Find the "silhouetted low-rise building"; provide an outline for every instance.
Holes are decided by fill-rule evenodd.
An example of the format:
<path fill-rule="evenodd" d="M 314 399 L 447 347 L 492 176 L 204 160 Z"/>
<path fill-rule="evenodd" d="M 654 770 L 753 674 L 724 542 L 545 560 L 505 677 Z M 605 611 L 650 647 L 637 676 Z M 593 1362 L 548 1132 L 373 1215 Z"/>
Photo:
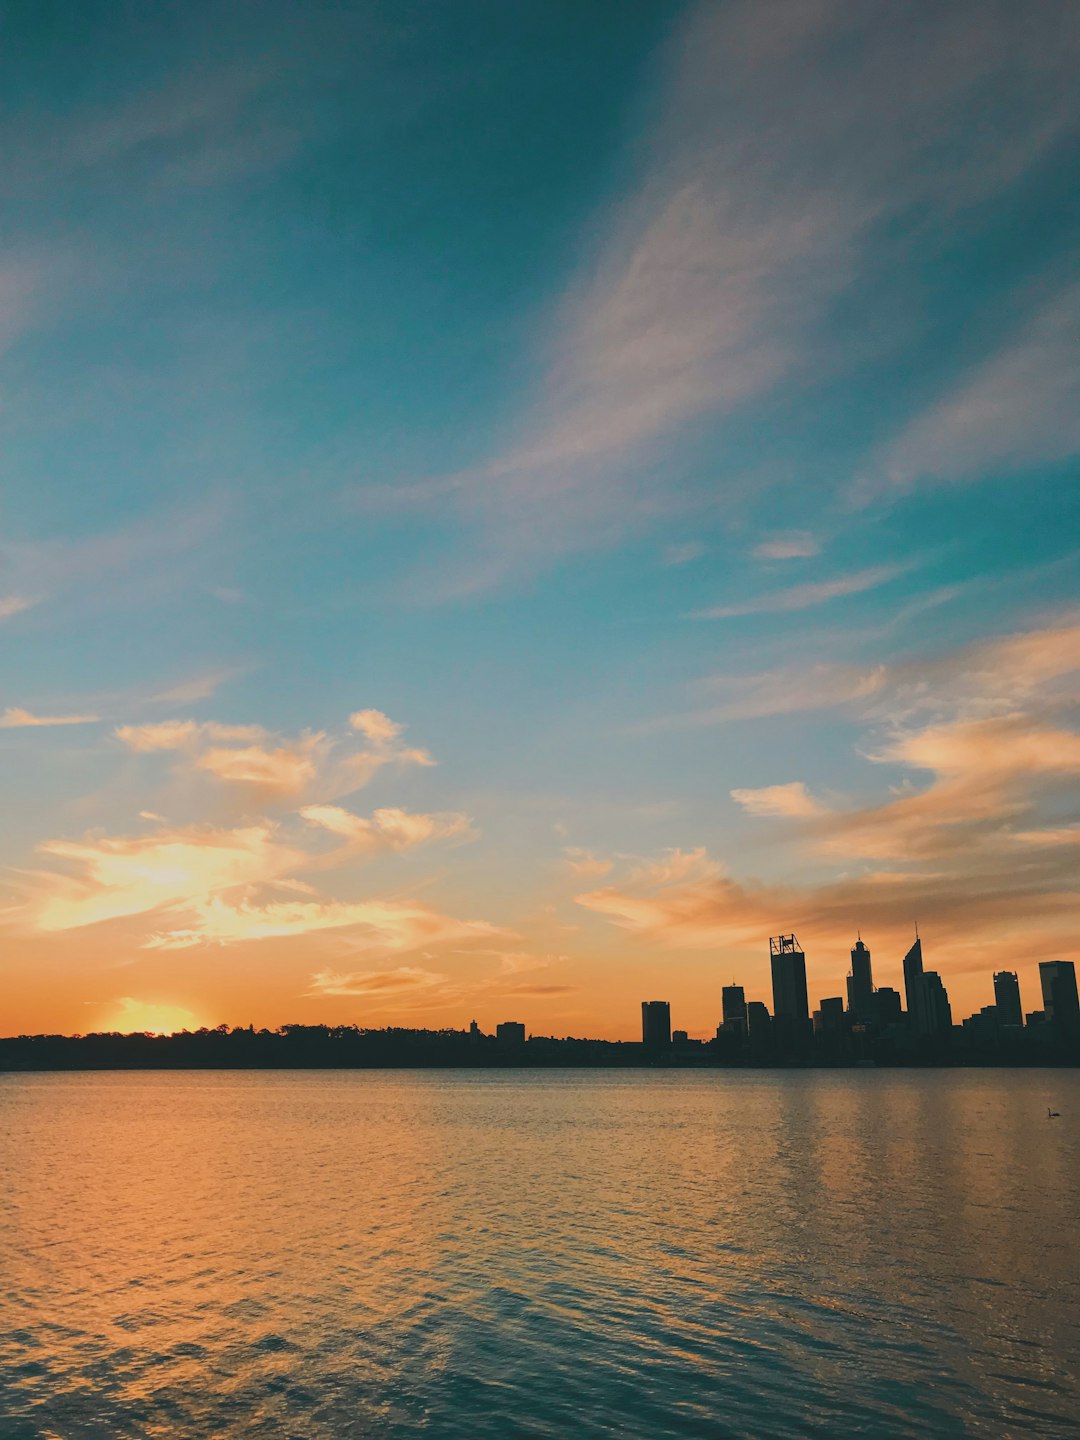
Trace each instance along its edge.
<path fill-rule="evenodd" d="M 844 1025 L 844 1002 L 842 997 L 830 997 L 820 1001 L 819 1007 L 813 1014 L 813 1027 L 816 1035 L 835 1038 L 843 1033 Z"/>
<path fill-rule="evenodd" d="M 524 1045 L 526 1038 L 526 1028 L 523 1022 L 506 1022 L 498 1023 L 496 1030 L 497 1043 L 502 1047 L 511 1047 Z"/>

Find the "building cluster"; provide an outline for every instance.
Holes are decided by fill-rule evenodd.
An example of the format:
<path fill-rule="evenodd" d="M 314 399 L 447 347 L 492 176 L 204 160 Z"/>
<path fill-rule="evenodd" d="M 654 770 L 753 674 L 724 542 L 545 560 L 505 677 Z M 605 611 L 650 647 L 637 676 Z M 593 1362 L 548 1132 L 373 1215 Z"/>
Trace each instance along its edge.
<path fill-rule="evenodd" d="M 925 1052 L 940 1050 L 955 1039 L 968 1046 L 1016 1044 L 1025 1030 L 1033 1043 L 1071 1042 L 1080 1037 L 1080 1012 L 1075 965 L 1070 961 L 1043 961 L 1039 965 L 1042 1007 L 1024 1016 L 1017 974 L 1008 970 L 994 974 L 994 1001 L 955 1027 L 948 995 L 939 973 L 925 968 L 921 938 L 917 935 L 903 959 L 904 996 L 892 987 L 874 985 L 870 952 L 860 935 L 851 951 L 851 967 L 846 983 L 846 996 L 823 998 L 811 1014 L 808 998 L 805 953 L 794 935 L 782 935 L 769 939 L 773 1008 L 771 1015 L 764 1002 L 746 1000 L 744 987 L 734 984 L 722 987 L 722 1017 L 716 1031 L 716 1044 L 729 1052 L 747 1049 L 761 1053 L 799 1055 L 813 1049 L 836 1052 L 869 1049 L 878 1040 L 892 1041 L 902 1049 Z M 654 1000 L 642 1002 L 642 1044 L 652 1050 L 695 1045 L 684 1030 L 671 1031 L 670 1002 Z"/>

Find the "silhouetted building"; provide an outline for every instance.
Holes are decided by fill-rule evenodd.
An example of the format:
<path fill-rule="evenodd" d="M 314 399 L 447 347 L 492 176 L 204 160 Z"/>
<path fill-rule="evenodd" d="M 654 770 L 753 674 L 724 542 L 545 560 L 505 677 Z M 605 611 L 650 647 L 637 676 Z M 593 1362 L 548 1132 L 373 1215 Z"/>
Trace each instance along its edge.
<path fill-rule="evenodd" d="M 874 1018 L 874 990 L 872 978 L 871 955 L 869 950 L 862 941 L 860 936 L 851 951 L 851 971 L 847 978 L 847 989 L 848 1009 L 853 1019 L 862 1022 L 871 1022 Z"/>
<path fill-rule="evenodd" d="M 1072 961 L 1041 961 L 1039 967 L 1043 1006 L 1047 1020 L 1067 1028 L 1076 1025 L 1080 1017 L 1080 1001 L 1078 995 L 1075 967 Z"/>
<path fill-rule="evenodd" d="M 751 1044 L 758 1046 L 767 1046 L 771 1040 L 772 1030 L 772 1021 L 767 1006 L 761 1001 L 752 1001 L 747 1003 L 747 1020 L 748 1034 Z"/>
<path fill-rule="evenodd" d="M 496 1032 L 497 1040 L 500 1046 L 508 1047 L 524 1045 L 526 1038 L 526 1028 L 524 1024 L 519 1022 L 502 1022 L 497 1025 Z"/>
<path fill-rule="evenodd" d="M 998 1025 L 1022 1027 L 1023 1023 L 1023 1015 L 1017 973 L 1003 971 L 995 973 L 993 978 L 997 1021 Z"/>
<path fill-rule="evenodd" d="M 733 984 L 722 988 L 722 1027 L 727 1033 L 745 1037 L 747 1031 L 747 1008 L 744 987 Z"/>
<path fill-rule="evenodd" d="M 903 1016 L 901 996 L 895 988 L 885 986 L 874 990 L 874 1020 L 879 1027 L 884 1028 L 890 1025 L 901 1023 Z"/>
<path fill-rule="evenodd" d="M 483 1034 L 477 1022 L 474 1018 L 470 1023 L 469 1030 L 469 1037 L 471 1041 L 475 1042 L 484 1038 Z"/>
<path fill-rule="evenodd" d="M 785 1047 L 798 1047 L 804 1045 L 809 1037 L 810 1023 L 806 978 L 805 956 L 794 934 L 769 938 L 773 997 L 774 1033 L 779 1044 Z"/>
<path fill-rule="evenodd" d="M 966 1035 L 980 1042 L 987 1043 L 996 1041 L 998 1035 L 999 1021 L 997 1005 L 986 1005 L 978 1012 L 966 1018 L 962 1023 L 962 1028 Z"/>
<path fill-rule="evenodd" d="M 838 1037 L 844 1030 L 844 1002 L 842 997 L 830 997 L 820 1001 L 819 1008 L 814 1012 L 813 1021 L 814 1033 L 822 1037 Z"/>
<path fill-rule="evenodd" d="M 925 971 L 923 978 L 924 990 L 931 1035 L 940 1036 L 948 1035 L 952 1027 L 952 1018 L 951 1009 L 946 990 L 937 972 L 933 971 Z"/>
<path fill-rule="evenodd" d="M 671 1042 L 675 1046 L 686 1046 L 689 1039 L 687 1030 L 677 1029 L 672 1032 Z"/>
<path fill-rule="evenodd" d="M 904 957 L 903 966 L 906 1002 L 909 1026 L 916 1035 L 923 1036 L 930 1034 L 931 1029 L 925 985 L 921 941 L 917 935 L 914 943 Z"/>
<path fill-rule="evenodd" d="M 656 1000 L 642 1002 L 642 1041 L 645 1046 L 651 1048 L 665 1048 L 671 1045 L 670 1002 Z"/>

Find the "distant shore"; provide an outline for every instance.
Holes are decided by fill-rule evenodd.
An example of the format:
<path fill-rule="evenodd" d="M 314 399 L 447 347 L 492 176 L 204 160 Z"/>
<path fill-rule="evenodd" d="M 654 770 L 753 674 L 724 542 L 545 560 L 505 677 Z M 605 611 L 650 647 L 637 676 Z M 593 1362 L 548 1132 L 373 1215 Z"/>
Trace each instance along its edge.
<path fill-rule="evenodd" d="M 974 1044 L 962 1037 L 929 1046 L 904 1033 L 861 1038 L 858 1044 L 827 1044 L 815 1039 L 792 1049 L 725 1042 L 727 1038 L 651 1047 L 638 1042 L 535 1036 L 510 1045 L 483 1033 L 452 1030 L 433 1031 L 290 1025 L 275 1030 L 221 1027 L 166 1035 L 101 1033 L 81 1036 L 41 1035 L 0 1038 L 0 1073 L 157 1070 L 532 1069 L 580 1068 L 694 1070 L 1080 1067 L 1080 1044 L 1075 1036 L 1047 1031 L 1046 1035 L 1011 1037 L 1005 1042 Z"/>

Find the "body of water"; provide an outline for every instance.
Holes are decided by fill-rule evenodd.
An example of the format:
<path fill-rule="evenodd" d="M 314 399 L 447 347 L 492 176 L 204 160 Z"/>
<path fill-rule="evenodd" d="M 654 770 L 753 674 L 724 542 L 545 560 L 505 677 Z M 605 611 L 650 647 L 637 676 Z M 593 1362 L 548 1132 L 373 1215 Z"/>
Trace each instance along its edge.
<path fill-rule="evenodd" d="M 146 1437 L 344 1440 L 354 1437 L 1077 1436 L 1080 1396 L 1080 1073 L 1060 1071 L 758 1072 L 484 1072 L 169 1073 L 0 1075 L 0 1435 L 6 1440 L 142 1440 Z"/>

